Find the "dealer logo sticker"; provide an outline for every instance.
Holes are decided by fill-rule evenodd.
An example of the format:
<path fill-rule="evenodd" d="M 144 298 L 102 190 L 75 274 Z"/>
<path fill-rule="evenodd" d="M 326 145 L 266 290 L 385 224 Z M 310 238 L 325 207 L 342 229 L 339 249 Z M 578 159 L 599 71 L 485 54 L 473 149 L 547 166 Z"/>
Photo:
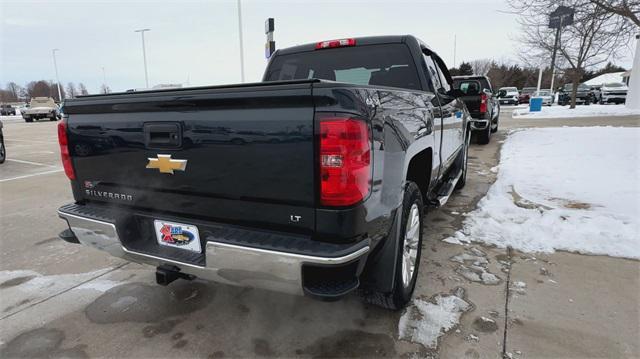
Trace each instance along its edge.
<path fill-rule="evenodd" d="M 201 252 L 201 248 L 198 230 L 195 226 L 191 225 L 155 220 L 154 222 L 154 226 L 158 243 L 165 246 L 176 247 L 196 252 Z"/>

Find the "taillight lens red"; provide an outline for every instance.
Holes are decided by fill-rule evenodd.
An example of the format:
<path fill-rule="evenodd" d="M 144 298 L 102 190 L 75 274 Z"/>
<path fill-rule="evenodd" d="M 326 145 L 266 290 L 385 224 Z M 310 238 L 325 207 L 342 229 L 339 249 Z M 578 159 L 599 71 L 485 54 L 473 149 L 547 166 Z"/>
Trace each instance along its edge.
<path fill-rule="evenodd" d="M 58 137 L 60 148 L 61 158 L 63 166 L 65 173 L 69 179 L 73 180 L 76 178 L 70 156 L 68 145 L 67 128 L 65 120 L 61 120 L 58 124 Z"/>
<path fill-rule="evenodd" d="M 325 206 L 347 206 L 352 205 L 366 198 L 370 191 L 371 175 L 371 149 L 368 124 L 364 121 L 351 118 L 341 118 L 331 117 L 320 119 L 320 203 Z"/>
<path fill-rule="evenodd" d="M 349 39 L 341 39 L 318 42 L 315 48 L 316 50 L 320 49 L 333 48 L 341 47 L 354 46 L 356 45 L 356 41 L 352 38 L 347 38 Z"/>
<path fill-rule="evenodd" d="M 481 100 L 480 103 L 480 113 L 486 113 L 487 111 L 487 102 L 488 98 L 486 94 L 486 93 L 482 92 L 480 96 Z"/>

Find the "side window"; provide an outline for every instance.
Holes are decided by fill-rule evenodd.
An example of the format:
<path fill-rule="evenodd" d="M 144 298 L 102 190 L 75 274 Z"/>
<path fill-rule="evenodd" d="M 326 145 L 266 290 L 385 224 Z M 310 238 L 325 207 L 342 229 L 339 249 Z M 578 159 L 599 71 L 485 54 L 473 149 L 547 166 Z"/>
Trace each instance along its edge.
<path fill-rule="evenodd" d="M 431 91 L 436 92 L 437 89 L 442 87 L 437 71 L 437 66 L 429 56 L 423 54 L 423 56 L 426 68 L 425 70 L 428 77 L 430 88 Z"/>
<path fill-rule="evenodd" d="M 438 74 L 439 75 L 444 93 L 448 93 L 451 89 L 451 87 L 449 83 L 448 83 L 443 71 L 444 71 L 439 65 L 438 67 L 438 62 L 436 62 L 436 66 Z"/>

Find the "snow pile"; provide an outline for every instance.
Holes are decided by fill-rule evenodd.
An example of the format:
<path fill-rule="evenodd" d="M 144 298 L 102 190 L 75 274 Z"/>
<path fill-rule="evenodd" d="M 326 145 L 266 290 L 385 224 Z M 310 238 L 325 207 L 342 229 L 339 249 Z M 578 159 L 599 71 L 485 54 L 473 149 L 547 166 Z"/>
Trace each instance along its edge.
<path fill-rule="evenodd" d="M 640 110 L 634 110 L 626 108 L 625 105 L 602 105 L 594 104 L 586 106 L 584 105 L 579 105 L 574 109 L 570 109 L 569 106 L 556 106 L 556 105 L 549 107 L 544 106 L 540 112 L 529 112 L 529 108 L 521 109 L 517 109 L 513 111 L 513 117 L 524 118 L 564 118 L 587 117 L 627 116 L 637 115 L 640 120 Z"/>
<path fill-rule="evenodd" d="M 472 308 L 471 304 L 464 300 L 464 289 L 457 287 L 453 294 L 449 295 L 444 295 L 438 294 L 433 299 L 433 303 L 419 299 L 413 300 L 413 305 L 407 308 L 400 319 L 398 326 L 399 334 L 399 339 L 421 344 L 428 348 L 436 348 L 438 338 L 450 330 L 458 324 L 462 314 Z"/>
<path fill-rule="evenodd" d="M 585 127 L 581 128 L 554 128 L 532 129 L 511 133 L 502 149 L 498 177 L 476 210 L 467 215 L 462 230 L 445 241 L 458 243 L 477 241 L 529 252 L 550 252 L 562 250 L 640 259 L 640 128 Z"/>

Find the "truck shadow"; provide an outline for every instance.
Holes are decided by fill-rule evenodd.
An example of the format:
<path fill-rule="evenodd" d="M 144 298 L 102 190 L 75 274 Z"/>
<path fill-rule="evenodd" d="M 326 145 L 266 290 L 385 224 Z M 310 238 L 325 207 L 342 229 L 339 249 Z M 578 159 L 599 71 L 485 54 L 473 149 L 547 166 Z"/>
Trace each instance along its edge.
<path fill-rule="evenodd" d="M 108 290 L 85 308 L 85 316 L 91 323 L 102 325 L 128 322 L 139 329 L 139 335 L 146 339 L 171 340 L 174 348 L 185 349 L 200 355 L 242 357 L 265 356 L 364 357 L 397 356 L 395 345 L 399 312 L 392 312 L 364 304 L 357 296 L 351 295 L 337 302 L 322 302 L 307 298 L 248 288 L 240 288 L 197 280 L 193 281 L 177 281 L 164 288 L 153 283 L 126 283 Z"/>

